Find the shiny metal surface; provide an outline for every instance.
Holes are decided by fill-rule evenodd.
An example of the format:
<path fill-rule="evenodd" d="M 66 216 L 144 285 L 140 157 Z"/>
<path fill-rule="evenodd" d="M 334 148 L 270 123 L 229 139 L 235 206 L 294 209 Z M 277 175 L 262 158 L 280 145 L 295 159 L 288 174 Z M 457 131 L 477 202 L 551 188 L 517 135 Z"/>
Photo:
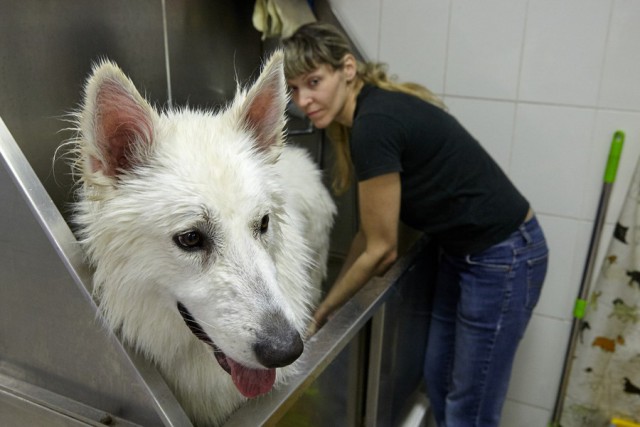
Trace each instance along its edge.
<path fill-rule="evenodd" d="M 90 273 L 83 263 L 79 247 L 71 231 L 43 187 L 2 120 L 0 118 L 0 198 L 3 202 L 0 208 L 0 269 L 3 273 L 0 291 L 0 373 L 15 379 L 137 423 L 175 425 L 171 419 L 186 420 L 184 413 L 157 373 L 136 357 L 131 357 L 112 333 L 102 324 L 95 305 L 86 286 L 90 281 Z M 12 415 L 4 410 L 0 415 L 0 420 Z"/>
<path fill-rule="evenodd" d="M 251 21 L 254 2 L 250 0 L 191 0 L 187 2 L 181 1 L 166 1 L 168 50 L 173 104 L 215 109 L 231 99 L 236 91 L 236 82 L 245 85 L 258 76 L 263 50 L 259 32 L 253 28 Z"/>
<path fill-rule="evenodd" d="M 49 391 L 15 379 L 5 375 L 0 374 L 0 418 L 4 426 L 95 426 L 114 425 L 124 427 L 133 427 L 138 425 L 85 405 Z"/>
<path fill-rule="evenodd" d="M 257 74 L 261 61 L 262 47 L 259 33 L 251 25 L 252 0 L 227 1 L 219 0 L 166 1 L 164 20 L 162 0 L 81 0 L 26 0 L 20 1 L 0 0 L 0 115 L 11 130 L 38 177 L 64 217 L 68 218 L 73 195 L 70 171 L 62 151 L 56 154 L 57 146 L 74 135 L 64 120 L 80 103 L 83 85 L 93 63 L 103 58 L 108 58 L 118 63 L 151 102 L 160 107 L 166 106 L 170 97 L 174 104 L 214 108 L 229 100 L 235 92 L 237 82 L 246 83 Z"/>
<path fill-rule="evenodd" d="M 83 84 L 93 62 L 105 57 L 116 61 L 147 94 L 152 101 L 162 105 L 168 96 L 163 45 L 162 9 L 160 0 L 142 0 L 133 2 L 125 0 L 102 1 L 98 0 L 71 1 L 49 0 L 28 0 L 22 1 L 0 0 L 0 115 L 14 135 L 25 155 L 57 207 L 67 216 L 72 195 L 70 171 L 64 160 L 53 163 L 56 151 L 61 142 L 72 137 L 74 133 L 60 130 L 69 126 L 63 119 L 80 103 Z"/>
<path fill-rule="evenodd" d="M 413 261 L 386 299 L 383 310 L 379 310 L 374 317 L 370 347 L 368 388 L 364 426 L 399 426 L 403 416 L 411 410 L 411 405 L 423 403 L 415 399 L 416 390 L 420 390 L 422 385 L 424 358 L 428 333 L 430 307 L 433 288 L 428 285 L 434 281 L 437 270 L 437 247 L 423 239 Z"/>

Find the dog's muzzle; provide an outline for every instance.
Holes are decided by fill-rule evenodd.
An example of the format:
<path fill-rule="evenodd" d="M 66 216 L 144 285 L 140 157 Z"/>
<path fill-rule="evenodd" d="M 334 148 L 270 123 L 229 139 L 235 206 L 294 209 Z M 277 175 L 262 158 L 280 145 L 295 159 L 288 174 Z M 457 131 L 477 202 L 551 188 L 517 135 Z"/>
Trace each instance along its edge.
<path fill-rule="evenodd" d="M 275 381 L 275 368 L 287 366 L 295 361 L 301 354 L 303 350 L 303 342 L 298 332 L 290 324 L 281 312 L 275 312 L 268 315 L 263 319 L 263 324 L 267 325 L 258 336 L 253 348 L 256 358 L 266 369 L 253 369 L 242 365 L 226 355 L 213 341 L 189 311 L 182 303 L 178 302 L 177 308 L 185 323 L 193 334 L 202 341 L 212 347 L 216 359 L 221 367 L 230 374 L 234 383 L 240 392 L 246 397 L 255 397 L 271 390 Z"/>

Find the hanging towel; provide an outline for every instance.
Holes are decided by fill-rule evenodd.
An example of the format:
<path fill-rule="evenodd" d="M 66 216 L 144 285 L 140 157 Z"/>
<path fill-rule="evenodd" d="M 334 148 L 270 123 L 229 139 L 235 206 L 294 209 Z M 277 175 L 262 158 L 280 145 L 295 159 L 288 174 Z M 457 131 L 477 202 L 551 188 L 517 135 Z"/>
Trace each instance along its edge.
<path fill-rule="evenodd" d="M 561 421 L 563 427 L 607 426 L 613 416 L 640 423 L 640 205 L 640 162 L 636 167 L 632 181 L 599 275 L 591 293 L 577 344 Z"/>
<path fill-rule="evenodd" d="M 256 0 L 253 13 L 252 20 L 254 26 L 258 31 L 262 32 L 262 39 L 269 37 L 277 37 L 286 38 L 291 36 L 301 25 L 316 21 L 316 19 L 306 0 Z"/>

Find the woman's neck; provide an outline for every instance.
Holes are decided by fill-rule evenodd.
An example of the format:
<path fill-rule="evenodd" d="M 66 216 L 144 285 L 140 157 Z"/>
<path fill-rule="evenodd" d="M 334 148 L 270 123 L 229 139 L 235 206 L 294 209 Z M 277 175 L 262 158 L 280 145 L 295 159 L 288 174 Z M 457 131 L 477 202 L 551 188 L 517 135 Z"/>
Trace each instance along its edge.
<path fill-rule="evenodd" d="M 335 121 L 344 126 L 348 127 L 352 127 L 357 101 L 357 97 L 364 84 L 362 80 L 356 77 L 352 82 L 348 84 L 347 89 L 347 93 L 346 97 L 345 102 L 341 111 L 337 117 L 336 115 Z"/>

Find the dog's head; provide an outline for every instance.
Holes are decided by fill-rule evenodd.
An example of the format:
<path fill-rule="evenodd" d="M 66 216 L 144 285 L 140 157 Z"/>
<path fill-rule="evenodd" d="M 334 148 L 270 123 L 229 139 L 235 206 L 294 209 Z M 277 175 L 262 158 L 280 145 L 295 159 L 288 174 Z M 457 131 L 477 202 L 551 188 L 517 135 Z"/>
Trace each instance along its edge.
<path fill-rule="evenodd" d="M 291 364 L 304 350 L 300 334 L 308 318 L 289 303 L 281 284 L 282 276 L 292 276 L 294 280 L 306 280 L 295 264 L 310 262 L 288 254 L 283 235 L 285 212 L 275 165 L 282 150 L 287 98 L 281 52 L 273 54 L 254 85 L 238 94 L 229 107 L 217 113 L 186 109 L 157 112 L 115 64 L 106 61 L 96 66 L 86 86 L 84 106 L 79 114 L 79 154 L 78 167 L 82 182 L 76 218 L 88 256 L 95 267 L 94 286 L 106 319 L 129 341 L 156 360 L 180 352 L 183 345 L 192 345 L 193 335 L 210 346 L 221 367 L 230 374 L 242 395 L 252 397 L 270 390 L 275 380 L 275 368 Z M 279 266 L 278 258 L 293 260 Z M 181 323 L 177 332 L 176 319 Z M 160 347 L 165 354 L 157 354 Z"/>

